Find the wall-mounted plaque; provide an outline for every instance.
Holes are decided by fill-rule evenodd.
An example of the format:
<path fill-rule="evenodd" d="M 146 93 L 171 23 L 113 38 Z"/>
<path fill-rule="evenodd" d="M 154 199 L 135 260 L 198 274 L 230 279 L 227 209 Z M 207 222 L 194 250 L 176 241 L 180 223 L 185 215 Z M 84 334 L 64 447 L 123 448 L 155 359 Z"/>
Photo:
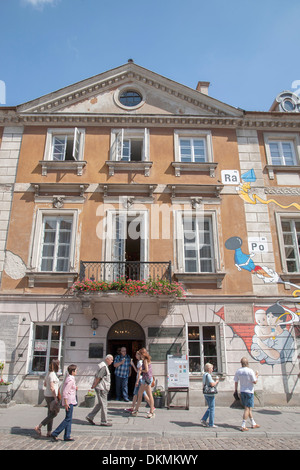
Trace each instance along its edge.
<path fill-rule="evenodd" d="M 103 358 L 103 343 L 90 343 L 89 346 L 89 358 L 96 358 L 98 359 Z"/>
<path fill-rule="evenodd" d="M 253 323 L 253 306 L 249 304 L 238 304 L 236 305 L 225 305 L 225 319 L 226 323 L 230 324 L 231 323 Z"/>
<path fill-rule="evenodd" d="M 149 353 L 151 357 L 152 361 L 163 361 L 167 360 L 167 356 L 170 355 L 180 355 L 181 357 L 182 344 L 180 343 L 172 343 L 174 344 L 166 343 L 156 343 L 154 344 L 150 344 L 149 347 Z"/>
<path fill-rule="evenodd" d="M 148 330 L 148 337 L 156 337 L 154 338 L 168 337 L 173 338 L 182 337 L 183 333 L 183 328 L 181 327 L 159 327 L 161 328 L 155 327 L 149 327 Z"/>

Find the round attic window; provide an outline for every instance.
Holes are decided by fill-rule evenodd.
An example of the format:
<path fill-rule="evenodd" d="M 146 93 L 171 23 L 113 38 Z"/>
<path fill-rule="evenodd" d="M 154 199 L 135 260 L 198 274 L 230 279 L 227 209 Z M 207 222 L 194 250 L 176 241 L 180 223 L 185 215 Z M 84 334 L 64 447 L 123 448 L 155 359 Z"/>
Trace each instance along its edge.
<path fill-rule="evenodd" d="M 121 91 L 119 98 L 120 103 L 124 106 L 129 107 L 134 107 L 138 105 L 142 102 L 142 98 L 141 94 L 136 91 L 132 90 L 126 90 L 122 92 Z"/>
<path fill-rule="evenodd" d="M 122 108 L 129 111 L 138 109 L 145 103 L 145 99 L 144 92 L 140 87 L 135 86 L 131 88 L 131 86 L 125 85 L 115 91 L 114 96 L 114 100 L 117 105 Z"/>

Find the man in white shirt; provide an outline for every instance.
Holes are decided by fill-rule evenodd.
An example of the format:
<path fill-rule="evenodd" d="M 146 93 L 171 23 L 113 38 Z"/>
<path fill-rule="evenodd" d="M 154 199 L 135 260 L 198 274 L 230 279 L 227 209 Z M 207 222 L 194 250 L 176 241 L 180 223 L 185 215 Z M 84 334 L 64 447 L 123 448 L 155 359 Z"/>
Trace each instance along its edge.
<path fill-rule="evenodd" d="M 259 428 L 261 425 L 256 424 L 253 418 L 252 413 L 252 409 L 254 406 L 254 386 L 257 382 L 258 376 L 258 371 L 254 375 L 254 371 L 247 366 L 249 366 L 247 358 L 243 357 L 241 360 L 241 368 L 237 370 L 234 377 L 235 385 L 235 395 L 237 394 L 238 382 L 240 382 L 241 401 L 244 407 L 243 421 L 241 431 L 246 431 L 250 430 L 246 426 L 246 422 L 249 416 L 251 422 L 252 428 Z"/>

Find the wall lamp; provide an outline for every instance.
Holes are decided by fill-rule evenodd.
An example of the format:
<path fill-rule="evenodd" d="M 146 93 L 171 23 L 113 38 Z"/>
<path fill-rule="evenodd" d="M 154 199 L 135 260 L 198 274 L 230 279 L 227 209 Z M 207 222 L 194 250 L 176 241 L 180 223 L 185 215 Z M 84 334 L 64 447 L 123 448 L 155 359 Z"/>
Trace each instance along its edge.
<path fill-rule="evenodd" d="M 98 323 L 98 319 L 94 317 L 93 319 L 92 317 L 91 323 L 91 327 L 94 331 L 98 328 L 99 324 Z"/>

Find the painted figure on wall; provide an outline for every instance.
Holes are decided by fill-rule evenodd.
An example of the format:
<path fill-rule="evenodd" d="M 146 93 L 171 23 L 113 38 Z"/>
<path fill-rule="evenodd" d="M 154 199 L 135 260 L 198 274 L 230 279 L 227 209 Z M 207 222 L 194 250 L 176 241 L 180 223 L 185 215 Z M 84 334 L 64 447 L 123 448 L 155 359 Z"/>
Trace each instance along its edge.
<path fill-rule="evenodd" d="M 270 365 L 288 362 L 292 362 L 295 352 L 295 345 L 293 336 L 291 334 L 287 325 L 290 325 L 291 320 L 288 319 L 289 312 L 277 302 L 277 303 L 269 307 L 266 311 L 263 309 L 258 309 L 255 313 L 256 324 L 253 337 L 252 336 L 251 354 L 253 358 L 259 361 Z M 293 312 L 297 321 L 299 321 L 299 316 Z"/>
<path fill-rule="evenodd" d="M 255 255 L 255 253 L 247 254 L 242 251 L 242 246 L 243 242 L 241 238 L 237 236 L 234 236 L 226 240 L 225 247 L 229 250 L 234 251 L 234 257 L 235 265 L 240 272 L 243 269 L 251 273 L 256 275 L 266 283 L 275 283 L 279 282 L 279 277 L 277 273 L 272 269 L 267 267 L 263 267 L 256 265 L 252 259 Z"/>

